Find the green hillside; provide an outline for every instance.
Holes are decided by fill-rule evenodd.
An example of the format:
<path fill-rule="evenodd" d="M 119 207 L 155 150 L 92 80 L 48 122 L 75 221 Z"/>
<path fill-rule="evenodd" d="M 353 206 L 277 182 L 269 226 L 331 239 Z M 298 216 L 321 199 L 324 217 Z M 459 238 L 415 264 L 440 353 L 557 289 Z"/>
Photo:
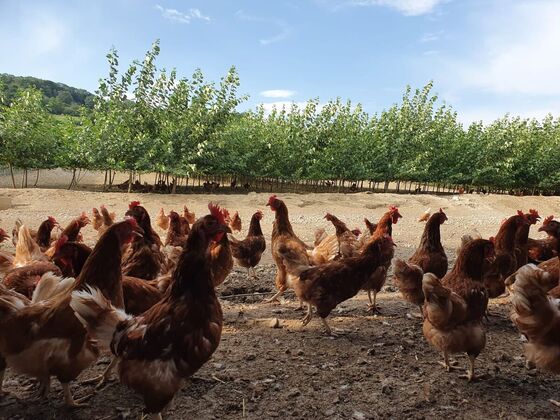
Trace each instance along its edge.
<path fill-rule="evenodd" d="M 10 103 L 16 95 L 18 90 L 27 88 L 32 86 L 40 90 L 43 94 L 45 104 L 51 114 L 62 115 L 79 115 L 79 109 L 82 105 L 91 108 L 93 105 L 93 99 L 94 95 L 83 89 L 74 88 L 61 83 L 30 77 L 15 76 L 8 74 L 0 74 L 0 83 L 3 87 L 7 102 Z"/>

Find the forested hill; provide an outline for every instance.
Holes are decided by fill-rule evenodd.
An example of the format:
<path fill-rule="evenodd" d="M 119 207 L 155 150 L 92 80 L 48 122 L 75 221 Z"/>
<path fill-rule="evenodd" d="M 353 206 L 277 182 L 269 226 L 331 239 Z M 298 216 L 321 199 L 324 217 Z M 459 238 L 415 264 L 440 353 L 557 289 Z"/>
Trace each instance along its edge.
<path fill-rule="evenodd" d="M 74 88 L 61 83 L 30 77 L 15 76 L 8 74 L 0 74 L 0 87 L 2 84 L 5 98 L 9 104 L 13 100 L 19 90 L 34 87 L 38 89 L 42 92 L 44 101 L 47 108 L 52 114 L 63 115 L 79 115 L 79 107 L 84 106 L 91 108 L 93 105 L 93 94 L 83 89 Z"/>

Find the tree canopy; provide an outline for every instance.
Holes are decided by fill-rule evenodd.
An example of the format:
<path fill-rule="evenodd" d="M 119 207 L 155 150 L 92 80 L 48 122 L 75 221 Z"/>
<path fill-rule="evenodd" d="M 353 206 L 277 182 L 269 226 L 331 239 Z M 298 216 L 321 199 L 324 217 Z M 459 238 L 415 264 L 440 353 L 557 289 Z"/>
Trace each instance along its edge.
<path fill-rule="evenodd" d="M 338 98 L 322 104 L 317 97 L 300 106 L 296 104 L 267 112 L 261 107 L 241 113 L 236 109 L 248 97 L 240 93 L 240 79 L 234 66 L 217 82 L 208 81 L 199 68 L 188 78 L 179 78 L 175 70 L 168 71 L 155 65 L 161 48 L 156 40 L 142 61 L 135 61 L 121 71 L 117 50 L 111 50 L 107 55 L 109 74 L 101 80 L 89 107 L 84 98 L 76 117 L 57 118 L 47 112 L 52 110 L 43 91 L 35 87 L 20 88 L 14 95 L 13 88 L 0 82 L 0 148 L 3 164 L 18 168 L 53 168 L 128 171 L 131 184 L 133 173 L 157 172 L 171 178 L 173 186 L 180 177 L 205 176 L 248 177 L 286 181 L 324 182 L 328 180 L 429 183 L 508 190 L 539 190 L 551 193 L 560 192 L 560 162 L 555 156 L 560 147 L 560 118 L 550 115 L 541 120 L 506 116 L 486 125 L 478 121 L 466 126 L 459 122 L 456 111 L 438 99 L 431 82 L 419 89 L 406 88 L 400 101 L 373 115 L 368 114 L 360 105 Z M 56 92 L 56 97 L 66 104 L 74 97 L 70 89 Z"/>

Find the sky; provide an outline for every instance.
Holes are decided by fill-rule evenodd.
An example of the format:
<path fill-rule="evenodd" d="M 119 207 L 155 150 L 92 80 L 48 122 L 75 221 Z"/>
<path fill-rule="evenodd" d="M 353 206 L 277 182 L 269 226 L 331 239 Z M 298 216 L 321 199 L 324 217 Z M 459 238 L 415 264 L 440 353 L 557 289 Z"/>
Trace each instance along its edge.
<path fill-rule="evenodd" d="M 118 50 L 123 68 L 134 59 L 141 59 L 154 40 L 160 39 L 161 49 L 158 65 L 167 69 L 176 68 L 179 76 L 188 77 L 199 67 L 208 79 L 217 80 L 234 64 L 241 78 L 240 92 L 251 96 L 241 109 L 251 108 L 263 102 L 266 108 L 293 101 L 299 103 L 318 97 L 321 103 L 339 97 L 361 103 L 367 112 L 380 112 L 400 100 L 407 84 L 419 89 L 433 79 L 435 93 L 458 112 L 459 119 L 465 123 L 481 120 L 487 123 L 506 114 L 540 118 L 549 113 L 560 116 L 560 0 L 273 0 L 0 0 L 0 73 L 39 77 L 94 91 L 99 79 L 107 75 L 106 54 L 112 46 Z"/>

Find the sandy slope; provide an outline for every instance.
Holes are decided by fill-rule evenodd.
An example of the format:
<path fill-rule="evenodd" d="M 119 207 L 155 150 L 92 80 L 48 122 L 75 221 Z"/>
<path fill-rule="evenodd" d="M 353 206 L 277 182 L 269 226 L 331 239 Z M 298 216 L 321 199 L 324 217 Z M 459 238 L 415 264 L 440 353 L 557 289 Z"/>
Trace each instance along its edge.
<path fill-rule="evenodd" d="M 325 227 L 330 232 L 334 232 L 332 225 L 323 219 L 324 213 L 328 211 L 338 216 L 350 226 L 363 228 L 363 217 L 376 221 L 386 210 L 387 206 L 393 204 L 398 206 L 403 218 L 393 230 L 399 254 L 408 252 L 408 248 L 415 247 L 424 227 L 416 219 L 429 207 L 433 212 L 443 207 L 450 220 L 442 227 L 442 240 L 445 247 L 454 250 L 464 233 L 478 233 L 485 237 L 495 235 L 502 219 L 513 214 L 519 209 L 537 208 L 541 215 L 560 214 L 560 197 L 519 197 L 495 195 L 487 196 L 473 195 L 451 196 L 378 194 L 358 193 L 354 194 L 286 194 L 280 196 L 287 204 L 295 231 L 306 241 L 312 242 L 316 227 Z M 180 210 L 185 204 L 199 215 L 204 214 L 208 202 L 212 200 L 233 211 L 238 210 L 244 223 L 241 236 L 245 234 L 249 219 L 256 209 L 264 209 L 263 229 L 268 240 L 274 215 L 265 205 L 270 195 L 253 193 L 246 195 L 177 195 L 106 193 L 44 189 L 32 189 L 22 190 L 0 189 L 0 227 L 10 231 L 16 218 L 35 228 L 48 215 L 54 215 L 63 226 L 82 211 L 91 212 L 91 208 L 103 204 L 120 216 L 124 215 L 130 201 L 139 200 L 154 216 L 161 206 L 167 211 L 171 209 Z M 87 242 L 95 241 L 95 232 L 89 227 L 83 231 Z M 539 237 L 538 233 L 533 229 L 532 236 Z"/>

